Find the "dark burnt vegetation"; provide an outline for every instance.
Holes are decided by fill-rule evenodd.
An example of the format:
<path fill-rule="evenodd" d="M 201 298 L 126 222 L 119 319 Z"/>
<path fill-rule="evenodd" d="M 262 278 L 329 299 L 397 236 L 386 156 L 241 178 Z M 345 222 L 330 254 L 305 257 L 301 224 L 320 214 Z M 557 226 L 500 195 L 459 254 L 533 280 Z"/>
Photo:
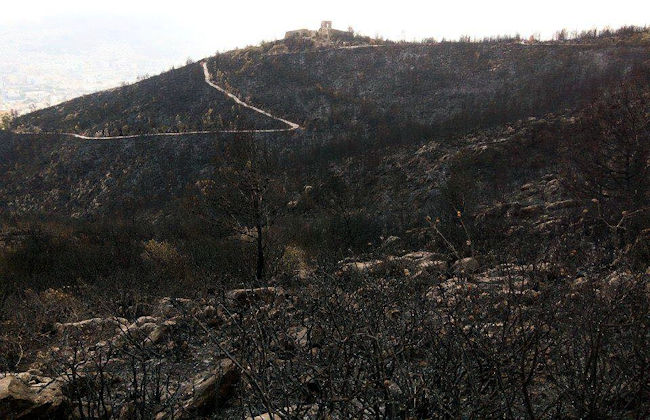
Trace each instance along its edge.
<path fill-rule="evenodd" d="M 607 44 L 564 45 L 558 42 L 537 45 L 514 42 L 447 42 L 430 44 L 393 44 L 349 50 L 308 51 L 286 55 L 264 54 L 254 50 L 243 50 L 216 56 L 210 63 L 211 69 L 221 80 L 255 103 L 300 120 L 311 131 L 342 131 L 366 134 L 374 141 L 397 141 L 429 136 L 433 133 L 455 133 L 492 126 L 530 116 L 541 116 L 545 113 L 583 105 L 597 94 L 599 88 L 622 75 L 631 62 L 643 63 L 646 49 L 637 43 L 625 48 L 613 48 Z M 647 33 L 639 30 L 639 37 Z"/>
<path fill-rule="evenodd" d="M 232 56 L 215 59 L 223 80 L 283 116 L 306 115 L 304 132 L 170 140 L 81 143 L 53 137 L 29 139 L 5 133 L 0 142 L 2 234 L 0 244 L 0 371 L 17 373 L 11 389 L 23 388 L 31 410 L 44 410 L 50 417 L 109 418 L 248 418 L 268 413 L 270 418 L 640 418 L 649 417 L 650 215 L 649 73 L 636 48 L 599 51 L 607 60 L 595 66 L 592 46 L 553 45 L 541 53 L 513 45 L 508 60 L 499 61 L 493 43 L 460 45 L 458 73 L 435 75 L 438 86 L 468 87 L 462 60 L 485 60 L 517 71 L 503 70 L 504 90 L 467 93 L 453 119 L 432 123 L 437 111 L 428 106 L 412 107 L 404 97 L 393 100 L 311 84 L 334 76 L 318 74 L 318 60 L 327 60 L 333 71 L 344 74 L 340 52 L 313 52 L 311 73 L 290 70 L 280 58 Z M 428 44 L 405 50 L 353 52 L 371 77 L 409 60 L 404 51 L 416 53 L 431 76 Z M 386 85 L 384 93 L 417 84 L 413 94 L 430 83 L 411 76 Z M 293 85 L 297 96 L 279 97 L 266 86 Z M 369 86 L 360 75 L 349 86 L 362 90 Z M 565 42 L 593 44 L 587 34 Z M 532 59 L 544 64 L 543 70 L 524 66 Z M 440 57 L 457 47 L 440 44 Z M 612 46 L 605 34 L 597 39 Z"/>

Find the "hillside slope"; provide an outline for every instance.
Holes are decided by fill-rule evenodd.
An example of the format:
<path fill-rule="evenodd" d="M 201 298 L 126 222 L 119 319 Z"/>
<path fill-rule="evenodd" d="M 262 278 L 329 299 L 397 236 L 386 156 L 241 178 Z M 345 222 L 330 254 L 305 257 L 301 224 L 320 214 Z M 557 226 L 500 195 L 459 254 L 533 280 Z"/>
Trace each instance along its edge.
<path fill-rule="evenodd" d="M 209 61 L 218 85 L 275 116 L 306 126 L 277 132 L 189 134 L 89 140 L 61 134 L 0 133 L 0 417 L 105 418 L 360 418 L 649 418 L 650 408 L 650 231 L 650 69 L 647 50 L 638 45 L 551 44 L 528 46 L 505 43 L 409 45 L 285 53 L 259 47 L 225 54 Z M 124 124 L 142 110 L 165 124 L 169 116 L 148 93 L 175 90 L 183 102 L 167 96 L 172 112 L 202 112 L 182 80 L 170 87 L 161 82 L 192 73 L 198 87 L 197 64 L 131 87 L 82 98 L 60 107 L 72 117 L 61 120 L 55 108 L 20 118 L 24 125 L 48 116 L 52 129 L 69 129 L 76 114 L 88 117 L 86 130 L 98 130 L 93 124 Z M 100 97 L 123 109 L 103 115 Z M 242 118 L 243 109 L 232 109 L 232 118 Z"/>
<path fill-rule="evenodd" d="M 632 73 L 650 69 L 650 51 L 645 44 L 553 44 L 523 45 L 511 42 L 477 43 L 406 44 L 275 53 L 273 49 L 251 48 L 218 55 L 206 61 L 212 80 L 249 103 L 305 126 L 301 133 L 271 133 L 258 136 L 275 142 L 291 160 L 292 171 L 315 171 L 359 153 L 382 156 L 384 146 L 408 145 L 405 151 L 434 140 L 455 152 L 456 144 L 449 141 L 468 132 L 555 111 L 563 114 L 566 107 L 578 107 L 602 89 L 619 82 Z M 4 133 L 0 145 L 2 209 L 11 214 L 38 214 L 46 211 L 65 216 L 108 215 L 136 196 L 147 214 L 169 211 L 169 204 L 185 194 L 186 189 L 202 178 L 210 177 L 218 147 L 232 135 L 201 135 L 173 137 L 144 137 L 103 143 L 64 138 L 54 135 L 28 136 Z M 195 63 L 128 86 L 83 97 L 17 118 L 17 131 L 73 132 L 94 136 L 138 134 L 198 130 L 286 128 L 286 124 L 241 106 L 205 82 L 201 63 Z"/>
<path fill-rule="evenodd" d="M 222 54 L 209 61 L 211 71 L 220 81 L 254 102 L 305 122 L 304 126 L 322 130 L 349 128 L 360 122 L 371 127 L 389 126 L 399 121 L 406 121 L 427 126 L 446 126 L 452 129 L 478 127 L 561 110 L 580 104 L 607 81 L 619 79 L 634 67 L 650 64 L 650 51 L 646 45 L 629 46 L 544 44 L 530 45 L 503 43 L 445 43 L 429 45 L 414 44 L 269 55 L 253 50 Z"/>
<path fill-rule="evenodd" d="M 186 190 L 199 180 L 211 177 L 214 170 L 215 158 L 223 144 L 234 137 L 214 134 L 166 137 L 147 137 L 132 139 L 101 141 L 85 141 L 53 135 L 29 136 L 0 132 L 0 195 L 4 198 L 0 203 L 0 215 L 47 214 L 51 216 L 72 217 L 110 216 L 115 213 L 134 212 L 151 215 L 161 212 L 167 215 L 176 200 L 181 198 Z M 289 133 L 258 134 L 258 138 L 272 137 L 276 139 L 291 138 Z"/>
<path fill-rule="evenodd" d="M 620 79 L 634 68 L 649 67 L 650 51 L 644 43 L 633 43 L 620 46 L 608 44 L 571 44 L 555 43 L 524 45 L 514 42 L 492 43 L 458 43 L 373 45 L 278 53 L 274 47 L 244 49 L 218 55 L 207 60 L 214 81 L 247 102 L 312 130 L 323 131 L 372 132 L 379 142 L 403 130 L 412 127 L 424 132 L 443 129 L 449 132 L 493 125 L 577 106 L 590 98 L 608 81 Z M 284 128 L 281 123 L 244 109 L 205 84 L 199 63 L 194 63 L 131 85 L 83 97 L 20 117 L 15 124 L 20 131 L 71 132 L 94 136 L 102 136 L 203 130 Z"/>
<path fill-rule="evenodd" d="M 92 136 L 115 136 L 152 133 L 181 132 L 196 130 L 212 131 L 238 129 L 265 129 L 286 128 L 283 124 L 239 105 L 223 94 L 206 84 L 201 63 L 194 63 L 133 84 L 81 97 L 56 106 L 34 112 L 17 119 L 15 124 L 18 131 L 67 132 Z"/>

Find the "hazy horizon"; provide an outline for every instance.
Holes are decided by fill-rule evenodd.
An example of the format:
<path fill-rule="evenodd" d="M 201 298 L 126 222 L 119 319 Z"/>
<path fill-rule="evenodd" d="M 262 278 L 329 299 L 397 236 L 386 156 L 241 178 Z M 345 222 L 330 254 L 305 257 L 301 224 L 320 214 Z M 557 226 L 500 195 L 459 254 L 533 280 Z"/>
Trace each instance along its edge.
<path fill-rule="evenodd" d="M 645 26 L 650 15 L 650 5 L 623 0 L 613 10 L 608 3 L 598 1 L 569 3 L 553 0 L 536 7 L 512 1 L 490 3 L 470 1 L 459 4 L 430 4 L 409 0 L 398 2 L 347 2 L 336 0 L 326 5 L 308 5 L 292 0 L 272 4 L 256 1 L 227 4 L 185 1 L 180 9 L 177 3 L 144 1 L 136 3 L 118 0 L 110 4 L 90 4 L 76 0 L 70 0 L 53 3 L 37 0 L 6 5 L 0 18 L 0 110 L 11 108 L 14 102 L 23 112 L 31 100 L 22 93 L 28 85 L 39 108 L 77 95 L 116 86 L 123 82 L 132 82 L 139 76 L 159 73 L 190 58 L 197 60 L 215 53 L 282 38 L 286 30 L 302 28 L 317 28 L 321 20 L 332 20 L 337 28 L 345 29 L 352 26 L 359 34 L 393 40 L 457 39 L 461 36 L 480 37 L 520 34 L 523 38 L 535 34 L 546 40 L 563 27 L 570 31 L 631 25 Z"/>

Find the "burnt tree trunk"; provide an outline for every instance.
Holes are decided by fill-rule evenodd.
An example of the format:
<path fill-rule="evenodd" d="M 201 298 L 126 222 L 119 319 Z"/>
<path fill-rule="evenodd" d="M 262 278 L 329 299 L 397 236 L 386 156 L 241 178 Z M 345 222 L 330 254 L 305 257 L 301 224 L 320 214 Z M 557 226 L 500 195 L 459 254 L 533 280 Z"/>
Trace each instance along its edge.
<path fill-rule="evenodd" d="M 258 220 L 256 227 L 257 233 L 257 258 L 256 279 L 259 281 L 263 280 L 265 273 L 265 266 L 263 244 L 263 230 L 261 221 Z"/>

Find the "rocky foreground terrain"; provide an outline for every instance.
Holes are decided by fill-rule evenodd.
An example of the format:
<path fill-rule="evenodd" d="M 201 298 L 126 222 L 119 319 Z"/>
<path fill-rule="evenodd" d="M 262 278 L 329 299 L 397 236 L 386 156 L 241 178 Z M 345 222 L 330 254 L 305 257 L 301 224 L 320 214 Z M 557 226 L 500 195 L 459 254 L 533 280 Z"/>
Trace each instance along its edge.
<path fill-rule="evenodd" d="M 629 28 L 607 36 L 527 45 L 511 40 L 478 43 L 380 44 L 324 49 L 274 43 L 218 55 L 205 61 L 216 83 L 251 104 L 300 124 L 300 129 L 284 132 L 203 134 L 153 137 L 151 133 L 209 127 L 270 128 L 275 120 L 256 126 L 265 113 L 252 116 L 201 83 L 198 63 L 118 90 L 98 93 L 14 120 L 15 131 L 0 134 L 0 418 L 160 419 L 175 418 L 247 419 L 586 418 L 648 418 L 650 414 L 650 71 L 646 30 Z M 88 140 L 57 134 L 72 130 L 90 134 L 137 133 L 132 139 Z"/>
<path fill-rule="evenodd" d="M 577 396 L 587 397 L 589 383 L 574 383 L 579 354 L 596 334 L 617 352 L 608 361 L 619 375 L 635 375 L 637 348 L 616 330 L 616 322 L 631 314 L 609 312 L 625 301 L 647 302 L 650 293 L 649 281 L 628 271 L 615 271 L 602 278 L 589 273 L 571 277 L 551 262 L 527 265 L 503 264 L 486 269 L 478 258 L 466 257 L 450 264 L 439 255 L 423 251 L 362 261 L 341 261 L 337 275 L 319 280 L 315 276 L 299 288 L 266 287 L 215 292 L 198 299 L 164 298 L 136 308 L 122 308 L 131 317 L 92 318 L 74 322 L 51 323 L 43 333 L 43 348 L 31 360 L 28 371 L 3 373 L 0 382 L 0 415 L 4 418 L 198 418 L 380 418 L 412 413 L 425 417 L 495 413 L 505 404 L 519 418 L 526 408 L 538 412 L 564 402 L 567 412 L 577 416 L 589 409 Z M 637 389 L 619 389 L 609 376 L 600 397 L 610 413 L 632 415 L 640 409 Z M 36 298 L 43 306 L 64 302 L 69 310 L 80 304 L 74 297 L 60 291 L 46 290 Z M 503 382 L 475 384 L 470 375 L 493 375 L 496 368 Z M 585 317 L 586 324 L 557 325 L 555 317 Z M 566 327 L 576 334 L 575 341 L 558 348 L 556 340 L 566 340 Z M 390 238 L 386 246 L 394 246 L 400 238 Z"/>

